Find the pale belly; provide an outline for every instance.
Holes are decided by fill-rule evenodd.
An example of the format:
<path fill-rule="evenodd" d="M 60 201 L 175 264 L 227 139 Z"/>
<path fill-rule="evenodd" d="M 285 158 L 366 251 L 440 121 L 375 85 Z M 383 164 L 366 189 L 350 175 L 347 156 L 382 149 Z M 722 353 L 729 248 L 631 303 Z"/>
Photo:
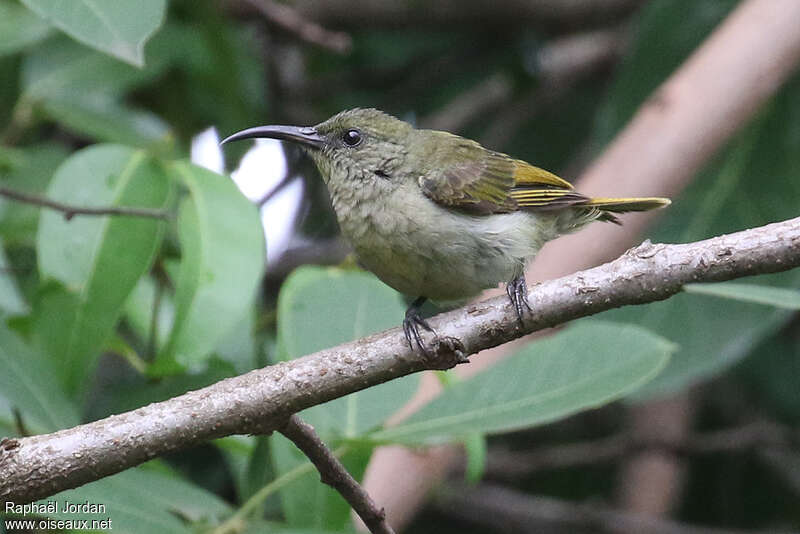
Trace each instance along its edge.
<path fill-rule="evenodd" d="M 408 214 L 379 217 L 370 214 L 368 224 L 362 219 L 355 221 L 340 220 L 343 233 L 352 243 L 361 263 L 387 284 L 400 292 L 410 296 L 423 296 L 438 301 L 459 301 L 475 296 L 483 290 L 511 280 L 523 272 L 527 260 L 531 259 L 551 234 L 552 217 L 542 218 L 525 212 L 478 217 L 444 212 L 426 213 L 420 222 L 419 212 L 410 209 Z"/>

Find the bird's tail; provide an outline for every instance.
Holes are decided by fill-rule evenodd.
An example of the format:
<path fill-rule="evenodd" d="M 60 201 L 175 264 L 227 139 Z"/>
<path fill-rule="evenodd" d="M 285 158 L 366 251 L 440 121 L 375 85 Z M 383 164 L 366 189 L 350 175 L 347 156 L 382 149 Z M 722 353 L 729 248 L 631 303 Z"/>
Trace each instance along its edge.
<path fill-rule="evenodd" d="M 647 211 L 667 206 L 671 204 L 670 200 L 666 198 L 654 197 L 648 197 L 646 198 L 592 198 L 586 205 L 605 211 L 616 213 L 622 213 L 636 211 Z"/>
<path fill-rule="evenodd" d="M 592 198 L 584 205 L 601 211 L 601 215 L 597 219 L 604 221 L 613 222 L 619 224 L 618 219 L 612 214 L 619 213 L 642 211 L 647 211 L 665 207 L 671 204 L 670 200 L 666 198 L 656 197 L 646 197 L 642 198 Z"/>

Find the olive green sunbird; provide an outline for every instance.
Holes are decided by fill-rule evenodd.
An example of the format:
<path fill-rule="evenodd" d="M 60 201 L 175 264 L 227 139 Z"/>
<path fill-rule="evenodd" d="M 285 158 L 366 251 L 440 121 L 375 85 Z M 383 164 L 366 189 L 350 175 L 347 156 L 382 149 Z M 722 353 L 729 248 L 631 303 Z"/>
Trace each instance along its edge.
<path fill-rule="evenodd" d="M 442 131 L 420 129 L 376 109 L 346 110 L 313 127 L 281 126 L 258 126 L 231 135 L 222 143 L 251 138 L 273 138 L 299 143 L 316 163 L 329 192 L 343 235 L 351 243 L 361 263 L 392 288 L 416 298 L 406 312 L 402 327 L 409 345 L 430 354 L 419 332 L 420 326 L 436 335 L 418 310 L 428 298 L 438 301 L 457 301 L 467 299 L 501 282 L 506 282 L 507 293 L 520 321 L 528 304 L 524 270 L 527 261 L 535 256 L 544 243 L 596 220 L 618 222 L 615 213 L 652 210 L 670 204 L 667 198 L 590 198 L 574 190 L 572 185 L 554 174 L 507 155 L 484 148 L 476 142 Z"/>

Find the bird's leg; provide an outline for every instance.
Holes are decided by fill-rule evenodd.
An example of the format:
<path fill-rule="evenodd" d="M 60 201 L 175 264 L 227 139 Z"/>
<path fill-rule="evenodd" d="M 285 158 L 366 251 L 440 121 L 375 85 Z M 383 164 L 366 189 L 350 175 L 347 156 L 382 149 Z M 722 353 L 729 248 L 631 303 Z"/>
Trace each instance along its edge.
<path fill-rule="evenodd" d="M 464 353 L 465 348 L 459 339 L 451 337 L 440 338 L 427 321 L 421 314 L 420 308 L 426 301 L 427 297 L 420 297 L 413 301 L 406 311 L 403 323 L 403 329 L 405 337 L 412 350 L 418 349 L 427 359 L 432 361 L 437 359 L 443 349 L 450 355 L 455 356 L 455 359 L 449 358 L 440 363 L 442 369 L 448 369 L 459 363 L 469 362 Z M 433 334 L 435 347 L 433 351 L 426 345 L 419 331 L 420 326 Z"/>
<path fill-rule="evenodd" d="M 433 333 L 434 337 L 438 337 L 436 333 L 425 319 L 422 317 L 420 309 L 423 304 L 427 301 L 427 297 L 419 297 L 411 303 L 405 313 L 405 317 L 403 321 L 403 329 L 406 339 L 413 351 L 415 348 L 415 344 L 426 357 L 430 357 L 431 353 L 421 336 L 419 330 L 420 326 L 429 332 Z"/>
<path fill-rule="evenodd" d="M 506 285 L 506 292 L 516 312 L 520 328 L 524 325 L 523 321 L 525 309 L 531 312 L 533 311 L 528 301 L 527 286 L 524 273 L 517 276 Z"/>

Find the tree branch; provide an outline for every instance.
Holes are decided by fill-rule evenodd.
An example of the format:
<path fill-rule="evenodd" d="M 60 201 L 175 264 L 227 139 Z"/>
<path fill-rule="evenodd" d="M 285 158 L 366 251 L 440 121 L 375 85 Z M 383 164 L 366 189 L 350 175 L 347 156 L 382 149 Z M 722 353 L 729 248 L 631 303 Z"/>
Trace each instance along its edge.
<path fill-rule="evenodd" d="M 344 466 L 328 448 L 317 434 L 312 426 L 302 421 L 297 415 L 292 415 L 285 426 L 279 430 L 284 436 L 290 440 L 305 454 L 318 470 L 320 474 L 321 481 L 338 491 L 360 517 L 371 533 L 376 534 L 394 534 L 392 528 L 386 523 L 384 511 L 378 507 L 366 492 L 348 472 Z"/>
<path fill-rule="evenodd" d="M 144 462 L 151 458 L 231 434 L 266 433 L 280 428 L 291 414 L 335 398 L 424 369 L 453 367 L 458 360 L 454 355 L 441 350 L 434 359 L 411 352 L 399 327 L 294 360 L 259 369 L 159 403 L 55 433 L 12 440 L 14 447 L 0 447 L 0 501 L 27 502 L 90 482 Z M 722 281 L 745 276 L 783 271 L 800 266 L 800 217 L 695 243 L 670 245 L 643 243 L 610 263 L 531 287 L 529 299 L 534 311 L 521 329 L 505 296 L 488 299 L 432 318 L 429 323 L 442 335 L 460 338 L 468 355 L 555 325 L 617 307 L 663 300 L 679 292 L 685 283 Z"/>
<path fill-rule="evenodd" d="M 303 41 L 338 54 L 346 54 L 352 49 L 352 38 L 347 33 L 328 30 L 316 23 L 307 19 L 292 7 L 269 0 L 247 0 L 247 2 L 260 12 L 268 21 L 279 28 Z"/>
<path fill-rule="evenodd" d="M 77 215 L 92 215 L 97 216 L 106 215 L 129 216 L 152 218 L 167 220 L 173 218 L 170 213 L 162 210 L 147 208 L 119 206 L 101 207 L 85 207 L 69 205 L 40 196 L 0 186 L 0 195 L 16 201 L 39 206 L 62 212 L 66 220 L 70 220 Z"/>

